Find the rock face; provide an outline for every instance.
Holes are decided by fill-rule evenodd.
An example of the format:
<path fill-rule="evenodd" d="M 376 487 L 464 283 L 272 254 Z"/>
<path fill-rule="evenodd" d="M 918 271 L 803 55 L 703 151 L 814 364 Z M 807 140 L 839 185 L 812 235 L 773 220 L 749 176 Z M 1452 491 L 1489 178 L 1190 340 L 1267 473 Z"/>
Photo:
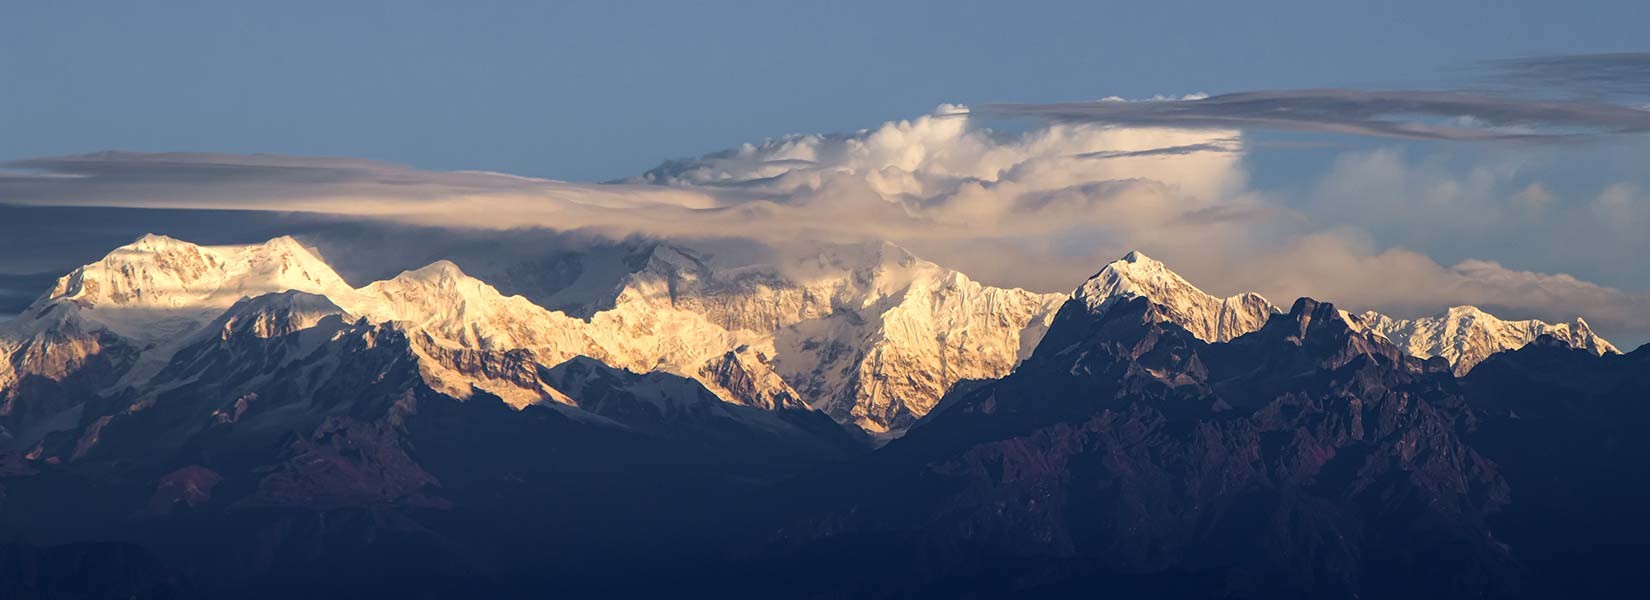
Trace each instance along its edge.
<path fill-rule="evenodd" d="M 609 363 L 639 372 L 658 368 L 693 377 L 732 401 L 761 406 L 792 393 L 838 420 L 878 434 L 898 434 L 923 415 L 959 380 L 1002 377 L 1031 351 L 1063 296 L 984 286 L 955 271 L 924 261 L 891 244 L 836 247 L 784 266 L 718 271 L 693 252 L 668 246 L 654 247 L 640 269 L 622 283 L 614 308 L 594 314 L 590 322 L 612 349 Z M 748 377 L 735 377 L 733 387 L 724 384 L 728 351 L 743 348 L 735 353 Z"/>
<path fill-rule="evenodd" d="M 192 585 L 183 575 L 140 547 L 116 542 L 80 543 L 41 547 L 15 542 L 0 543 L 0 588 L 13 598 L 130 598 L 146 600 L 187 600 L 207 597 Z"/>
<path fill-rule="evenodd" d="M 1127 595 L 1186 597 L 1409 597 L 1413 594 L 1497 595 L 1516 588 L 1519 574 L 1509 551 L 1495 542 L 1487 519 L 1510 498 L 1497 467 L 1465 442 L 1474 418 L 1444 361 L 1412 358 L 1378 336 L 1360 330 L 1331 305 L 1303 299 L 1252 334 L 1209 345 L 1173 320 L 1181 311 L 1141 297 L 1114 303 L 1100 316 L 1079 296 L 1065 305 L 1034 355 L 1010 376 L 963 393 L 869 461 L 802 488 L 802 495 L 822 494 L 813 517 L 795 518 L 778 545 L 805 557 L 827 543 L 836 556 L 874 556 L 881 567 L 907 573 L 890 594 L 938 595 L 987 560 L 992 575 L 972 579 L 969 588 L 990 595 L 1067 594 L 1101 585 Z M 838 590 L 882 585 L 848 578 Z M 878 554 L 877 547 L 901 547 L 896 555 Z"/>
<path fill-rule="evenodd" d="M 1370 329 L 1387 337 L 1411 354 L 1424 357 L 1441 356 L 1450 361 L 1458 375 L 1464 375 L 1489 356 L 1498 352 L 1517 349 L 1545 335 L 1577 348 L 1599 355 L 1619 352 L 1614 346 L 1594 333 L 1583 319 L 1577 318 L 1573 324 L 1550 324 L 1538 320 L 1504 321 L 1473 306 L 1456 306 L 1439 315 L 1414 319 L 1395 319 L 1372 312 L 1363 314 L 1363 321 Z"/>
<path fill-rule="evenodd" d="M 536 365 L 554 365 L 578 355 L 605 358 L 606 353 L 579 320 L 540 307 L 519 296 L 505 296 L 490 285 L 468 275 L 450 261 L 441 261 L 341 294 L 340 306 L 375 323 L 397 323 L 409 332 L 424 376 L 434 387 L 451 396 L 467 399 L 475 389 L 495 395 L 516 408 L 543 402 L 567 403 L 566 397 L 543 385 L 536 377 Z"/>
<path fill-rule="evenodd" d="M 725 390 L 724 397 L 739 398 L 745 405 L 768 410 L 785 409 L 803 410 L 808 408 L 806 402 L 773 370 L 770 359 L 762 353 L 747 346 L 741 346 L 725 353 L 722 357 L 709 360 L 700 370 L 699 379 L 711 388 Z"/>
<path fill-rule="evenodd" d="M 724 402 L 694 379 L 662 372 L 639 374 L 611 367 L 593 359 L 578 357 L 544 371 L 544 381 L 577 401 L 578 407 L 629 428 L 663 438 L 699 445 L 723 445 L 730 449 L 763 448 L 771 461 L 773 452 L 795 453 L 796 463 L 821 462 L 850 455 L 862 448 L 862 444 L 824 415 L 803 406 L 756 407 Z"/>
<path fill-rule="evenodd" d="M 1530 597 L 1625 597 L 1637 595 L 1650 583 L 1650 575 L 1642 567 L 1650 558 L 1650 516 L 1643 508 L 1650 503 L 1650 442 L 1643 434 L 1650 420 L 1650 344 L 1627 354 L 1597 354 L 1554 337 L 1544 337 L 1517 350 L 1495 354 L 1479 364 L 1463 380 L 1470 402 L 1483 416 L 1470 441 L 1499 466 L 1512 488 L 1513 502 L 1495 518 L 1497 539 L 1512 548 L 1531 575 Z"/>
<path fill-rule="evenodd" d="M 12 321 L 7 323 L 19 325 L 8 336 L 0 337 L 0 404 L 0 449 L 26 448 L 52 431 L 73 426 L 80 417 L 80 407 L 95 399 L 103 389 L 115 384 L 135 363 L 139 353 L 139 347 L 102 329 L 90 329 L 70 308 L 39 316 L 32 322 Z"/>

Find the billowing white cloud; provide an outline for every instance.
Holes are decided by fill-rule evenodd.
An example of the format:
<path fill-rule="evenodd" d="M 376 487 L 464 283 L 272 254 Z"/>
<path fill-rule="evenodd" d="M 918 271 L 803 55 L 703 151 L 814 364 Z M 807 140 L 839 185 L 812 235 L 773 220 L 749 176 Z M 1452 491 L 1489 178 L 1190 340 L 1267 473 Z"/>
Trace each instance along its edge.
<path fill-rule="evenodd" d="M 1087 125 L 1045 125 L 1020 134 L 1005 134 L 977 126 L 964 107 L 944 104 L 931 114 L 845 135 L 794 135 L 690 160 L 671 162 L 631 180 L 638 183 L 732 187 L 790 194 L 818 189 L 831 179 L 844 176 L 865 181 L 875 192 L 891 199 L 932 200 L 954 194 L 964 185 L 1016 184 L 1017 191 L 1052 190 L 1101 181 L 1147 179 L 1172 185 L 1191 196 L 1213 198 L 1243 184 L 1242 173 L 1234 168 L 1242 144 L 1236 131 L 1191 131 L 1144 128 L 1127 129 Z"/>
<path fill-rule="evenodd" d="M 624 184 L 581 184 L 476 172 L 434 173 L 371 161 L 235 155 L 113 153 L 15 162 L 8 166 L 35 172 L 0 176 L 0 202 L 314 211 L 391 218 L 420 224 L 497 228 L 536 226 L 682 237 L 746 237 L 769 242 L 892 240 L 945 260 L 953 247 L 964 255 L 984 249 L 997 255 L 1045 256 L 1049 250 L 1101 247 L 1119 251 L 1155 231 L 1259 215 L 1242 200 L 1241 140 L 1235 132 L 1113 128 L 1086 124 L 1041 126 L 1021 133 L 1001 133 L 978 126 L 957 106 L 943 106 L 932 114 L 846 135 L 791 136 L 696 159 L 671 163 Z M 982 276 L 1042 288 L 1067 288 L 1089 265 L 1074 269 L 1063 261 L 1064 268 L 985 267 Z"/>

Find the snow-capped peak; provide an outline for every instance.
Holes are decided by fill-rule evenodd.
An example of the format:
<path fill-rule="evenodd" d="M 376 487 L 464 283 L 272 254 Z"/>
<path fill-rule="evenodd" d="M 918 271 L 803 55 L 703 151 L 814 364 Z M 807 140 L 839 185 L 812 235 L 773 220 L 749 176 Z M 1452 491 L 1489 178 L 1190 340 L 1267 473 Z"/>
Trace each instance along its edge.
<path fill-rule="evenodd" d="M 1137 297 L 1145 297 L 1165 308 L 1169 317 L 1199 338 L 1209 342 L 1226 341 L 1260 328 L 1278 309 L 1264 298 L 1255 293 L 1245 293 L 1221 299 L 1202 291 L 1160 262 L 1136 250 L 1108 264 L 1074 292 L 1074 297 L 1085 305 L 1091 314 L 1101 315 L 1118 302 Z"/>
<path fill-rule="evenodd" d="M 692 377 L 729 401 L 761 407 L 795 406 L 792 397 L 872 431 L 899 431 L 923 413 L 958 379 L 998 377 L 1010 371 L 1035 343 L 1064 295 L 986 287 L 889 243 L 822 245 L 776 263 L 712 269 L 708 259 L 676 249 L 653 249 L 646 267 L 624 280 L 614 307 L 591 318 L 591 333 L 610 352 L 607 363 L 638 372 L 661 369 Z"/>
<path fill-rule="evenodd" d="M 271 338 L 289 334 L 313 326 L 324 318 L 336 315 L 347 319 L 351 316 L 325 296 L 296 291 L 285 291 L 241 300 L 231 307 L 214 322 L 220 339 L 228 339 L 235 335 L 248 335 L 259 338 Z"/>
<path fill-rule="evenodd" d="M 324 261 L 291 237 L 283 236 L 261 244 L 237 246 L 202 246 L 161 235 L 148 234 L 59 279 L 51 291 L 29 310 L 40 315 L 58 305 L 69 305 L 88 323 L 128 338 L 152 342 L 174 338 L 214 318 L 241 298 L 292 290 L 328 295 L 350 288 Z"/>
<path fill-rule="evenodd" d="M 483 350 L 540 349 L 568 355 L 590 352 L 590 343 L 580 322 L 563 314 L 542 308 L 519 296 L 505 296 L 492 286 L 466 274 L 452 261 L 440 260 L 424 267 L 404 272 L 389 280 L 375 282 L 346 294 L 340 305 L 354 314 L 364 315 L 375 321 L 401 321 L 430 334 L 446 346 Z"/>
<path fill-rule="evenodd" d="M 1448 308 L 1445 312 L 1446 316 L 1452 319 L 1475 319 L 1487 317 L 1489 315 L 1477 307 L 1469 305 L 1459 305 Z"/>
<path fill-rule="evenodd" d="M 360 288 L 349 287 L 314 251 L 288 236 L 245 246 L 202 246 L 160 235 L 146 235 L 67 275 L 24 316 L 0 327 L 0 348 L 46 347 L 61 337 L 87 349 L 115 343 L 139 358 L 124 373 L 124 383 L 141 382 L 164 366 L 183 340 L 229 333 L 205 326 L 226 313 L 225 329 L 271 337 L 305 327 L 334 312 L 407 331 L 422 370 L 441 391 L 463 396 L 480 387 L 518 406 L 545 401 L 574 403 L 539 380 L 535 366 L 551 366 L 580 354 L 637 374 L 663 370 L 691 378 L 728 402 L 767 409 L 811 406 L 871 431 L 895 434 L 927 412 L 958 380 L 1001 377 L 1031 353 L 1059 306 L 1070 300 L 1097 315 L 1128 298 L 1147 297 L 1165 310 L 1160 313 L 1208 342 L 1226 341 L 1260 328 L 1278 309 L 1256 293 L 1217 299 L 1139 250 L 1110 263 L 1070 295 L 988 287 L 888 243 L 827 246 L 777 264 L 726 268 L 689 249 L 659 243 L 609 261 L 629 274 L 602 280 L 619 282 L 609 307 L 580 320 L 500 291 L 445 259 Z M 1446 356 L 1463 371 L 1493 351 L 1514 348 L 1544 333 L 1599 353 L 1615 350 L 1579 319 L 1573 325 L 1502 321 L 1474 307 L 1460 306 L 1434 318 L 1398 321 L 1371 312 L 1358 318 L 1342 313 L 1349 326 L 1385 336 L 1419 357 Z M 290 292 L 231 310 L 238 300 Z"/>
<path fill-rule="evenodd" d="M 1549 324 L 1538 320 L 1504 321 L 1473 305 L 1453 306 L 1435 316 L 1416 319 L 1395 319 L 1372 311 L 1359 315 L 1341 312 L 1349 327 L 1383 336 L 1408 353 L 1421 358 L 1445 357 L 1461 375 L 1494 352 L 1518 348 L 1544 334 L 1599 354 L 1616 351 L 1615 347 L 1595 334 L 1581 318 L 1572 324 Z M 1073 294 L 1094 314 L 1102 314 L 1119 300 L 1145 296 L 1166 309 L 1166 315 L 1204 341 L 1226 341 L 1259 329 L 1277 309 L 1258 294 L 1246 293 L 1222 299 L 1206 294 L 1157 261 L 1136 250 L 1107 265 Z"/>
<path fill-rule="evenodd" d="M 1438 315 L 1413 319 L 1396 319 L 1371 311 L 1364 314 L 1362 320 L 1374 331 L 1386 337 L 1408 353 L 1421 357 L 1441 356 L 1449 360 L 1458 374 L 1464 374 L 1477 364 L 1497 352 L 1519 348 L 1543 335 L 1549 335 L 1574 347 L 1601 354 L 1619 351 L 1611 344 L 1595 334 L 1584 320 L 1579 318 L 1572 324 L 1560 323 L 1552 324 L 1537 320 L 1506 321 L 1471 305 L 1453 306 Z"/>
<path fill-rule="evenodd" d="M 192 247 L 196 245 L 160 234 L 146 233 L 129 244 L 118 249 L 157 251 L 170 248 L 185 247 Z"/>
<path fill-rule="evenodd" d="M 450 285 L 470 279 L 456 264 L 449 260 L 441 259 L 420 268 L 402 272 L 394 279 L 406 281 L 415 281 L 439 285 Z"/>

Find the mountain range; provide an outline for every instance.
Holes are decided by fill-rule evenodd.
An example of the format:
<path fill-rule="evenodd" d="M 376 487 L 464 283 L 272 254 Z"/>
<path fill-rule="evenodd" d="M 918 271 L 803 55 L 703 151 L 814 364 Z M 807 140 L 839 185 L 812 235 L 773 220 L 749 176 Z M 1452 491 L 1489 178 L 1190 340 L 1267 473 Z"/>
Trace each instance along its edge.
<path fill-rule="evenodd" d="M 577 403 L 520 368 L 523 360 L 550 367 L 580 355 L 635 372 L 663 371 L 695 379 L 726 402 L 772 409 L 812 407 L 873 434 L 895 437 L 927 412 L 959 380 L 999 378 L 1030 354 L 1064 295 L 988 287 L 887 244 L 832 248 L 797 264 L 717 270 L 692 250 L 661 244 L 639 247 L 623 260 L 605 307 L 581 319 L 499 291 L 446 260 L 353 289 L 311 249 L 287 236 L 251 246 L 207 247 L 149 234 L 62 278 L 3 334 L 7 371 L 0 371 L 0 385 L 38 373 L 55 382 L 65 381 L 81 360 L 133 362 L 109 365 L 126 385 L 141 383 L 189 338 L 241 299 L 290 290 L 318 295 L 337 310 L 378 323 L 398 322 L 412 333 L 423 374 L 439 389 L 461 399 L 480 388 L 518 407 L 540 402 Z M 1220 299 L 1201 291 L 1159 262 L 1136 252 L 1106 266 L 1077 293 L 1098 313 L 1120 300 L 1144 295 L 1170 307 L 1169 316 L 1205 341 L 1226 341 L 1257 329 L 1279 309 L 1253 292 Z M 1598 354 L 1617 351 L 1583 322 L 1553 325 L 1534 320 L 1506 322 L 1473 307 L 1456 307 L 1437 317 L 1395 319 L 1369 311 L 1356 320 L 1420 357 L 1443 356 L 1463 375 L 1485 357 L 1549 334 Z M 60 412 L 49 401 L 0 412 Z M 305 313 L 284 316 L 306 326 L 322 312 L 310 306 Z M 11 437 L 33 435 L 10 423 Z"/>
<path fill-rule="evenodd" d="M 272 597 L 317 586 L 389 594 L 383 573 L 402 573 L 393 589 L 417 593 L 544 590 L 649 594 L 674 586 L 717 586 L 732 595 L 768 596 L 782 580 L 795 595 L 951 596 L 1064 595 L 1101 585 L 1125 595 L 1263 597 L 1539 596 L 1579 584 L 1604 595 L 1639 582 L 1625 565 L 1644 554 L 1629 535 L 1646 530 L 1633 501 L 1647 496 L 1632 425 L 1643 422 L 1646 348 L 1623 355 L 1585 325 L 1502 320 L 1470 306 L 1415 320 L 1349 312 L 1306 298 L 1283 310 L 1254 293 L 1215 298 L 1139 251 L 1108 264 L 1068 295 L 989 287 L 888 244 L 836 246 L 781 264 L 728 268 L 685 246 L 650 242 L 580 264 L 562 284 L 508 296 L 447 260 L 353 287 L 314 250 L 288 236 L 249 246 L 202 246 L 150 234 L 66 275 L 0 332 L 0 528 L 57 543 L 106 542 L 152 551 L 211 591 Z M 1600 508 L 1561 527 L 1545 516 L 1569 504 Z M 1572 550 L 1606 538 L 1630 551 Z M 57 556 L 67 551 L 23 546 L 17 556 Z M 623 577 L 639 560 L 651 565 L 646 578 Z"/>

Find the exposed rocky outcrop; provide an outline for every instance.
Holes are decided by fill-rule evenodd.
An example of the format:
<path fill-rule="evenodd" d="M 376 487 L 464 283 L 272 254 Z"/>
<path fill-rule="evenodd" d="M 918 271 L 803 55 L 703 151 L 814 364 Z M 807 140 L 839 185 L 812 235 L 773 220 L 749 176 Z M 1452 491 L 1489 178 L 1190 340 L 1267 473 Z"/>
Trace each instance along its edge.
<path fill-rule="evenodd" d="M 827 497 L 814 517 L 793 522 L 779 545 L 806 556 L 822 543 L 837 549 L 892 544 L 905 548 L 895 567 L 911 576 L 894 584 L 888 595 L 944 593 L 954 578 L 968 579 L 983 559 L 996 566 L 984 583 L 991 594 L 1063 593 L 1098 584 L 1149 595 L 1247 597 L 1408 597 L 1418 594 L 1500 595 L 1517 589 L 1520 574 L 1513 556 L 1495 540 L 1488 518 L 1509 501 L 1508 487 L 1496 466 L 1465 442 L 1475 420 L 1445 362 L 1410 358 L 1378 336 L 1362 331 L 1331 305 L 1303 299 L 1255 332 L 1221 345 L 1205 343 L 1175 322 L 1175 310 L 1142 297 L 1116 303 L 1099 316 L 1077 298 L 1063 308 L 1037 352 L 1015 374 L 964 394 L 858 469 L 804 488 Z M 840 589 L 869 583 L 847 574 Z"/>

